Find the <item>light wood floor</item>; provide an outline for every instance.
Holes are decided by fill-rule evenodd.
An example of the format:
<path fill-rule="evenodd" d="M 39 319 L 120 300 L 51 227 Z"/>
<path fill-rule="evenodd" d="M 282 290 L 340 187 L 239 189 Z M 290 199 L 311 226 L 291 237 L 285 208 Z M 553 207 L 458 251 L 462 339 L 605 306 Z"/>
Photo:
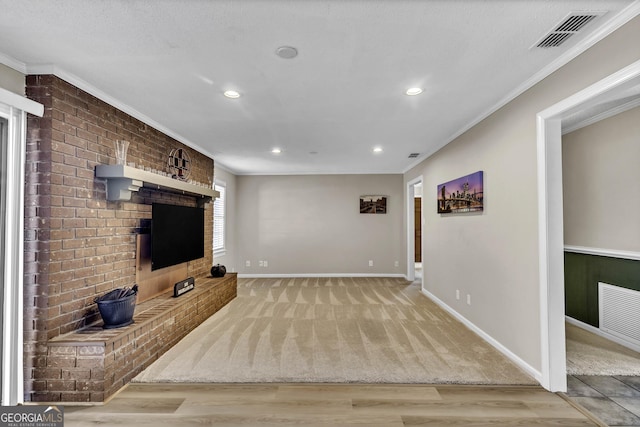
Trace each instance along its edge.
<path fill-rule="evenodd" d="M 65 406 L 65 427 L 98 425 L 121 426 L 251 426 L 294 425 L 315 426 L 415 426 L 419 425 L 458 426 L 592 426 L 604 425 L 589 418 L 560 396 L 535 386 L 387 385 L 330 384 L 131 384 L 103 406 L 81 407 Z"/>

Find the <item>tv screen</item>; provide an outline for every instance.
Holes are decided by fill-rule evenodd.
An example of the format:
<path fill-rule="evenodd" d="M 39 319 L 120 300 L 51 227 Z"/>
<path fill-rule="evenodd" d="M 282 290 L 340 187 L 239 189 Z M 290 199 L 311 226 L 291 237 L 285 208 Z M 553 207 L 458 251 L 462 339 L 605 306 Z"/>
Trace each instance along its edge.
<path fill-rule="evenodd" d="M 204 209 L 200 208 L 172 205 L 153 203 L 152 208 L 151 235 L 151 269 L 156 270 L 200 258 L 204 257 Z"/>

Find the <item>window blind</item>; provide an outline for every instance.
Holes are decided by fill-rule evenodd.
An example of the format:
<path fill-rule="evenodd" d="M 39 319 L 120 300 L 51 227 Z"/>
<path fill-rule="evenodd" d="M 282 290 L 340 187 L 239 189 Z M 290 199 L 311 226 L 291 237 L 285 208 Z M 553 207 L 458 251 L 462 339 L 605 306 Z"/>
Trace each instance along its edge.
<path fill-rule="evenodd" d="M 214 252 L 225 250 L 225 213 L 226 191 L 226 185 L 218 183 L 214 185 L 214 189 L 219 192 L 220 196 L 214 200 L 214 213 L 213 236 L 213 248 Z"/>

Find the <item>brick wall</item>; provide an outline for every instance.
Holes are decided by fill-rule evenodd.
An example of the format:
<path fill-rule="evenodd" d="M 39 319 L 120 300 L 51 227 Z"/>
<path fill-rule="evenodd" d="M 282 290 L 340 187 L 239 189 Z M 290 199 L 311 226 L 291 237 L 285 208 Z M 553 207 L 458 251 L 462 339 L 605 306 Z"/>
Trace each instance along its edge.
<path fill-rule="evenodd" d="M 151 203 L 158 202 L 195 206 L 195 198 L 143 189 L 128 202 L 106 202 L 106 182 L 93 176 L 97 164 L 115 164 L 114 140 L 122 139 L 130 141 L 127 161 L 164 171 L 171 148 L 185 148 L 192 160 L 191 179 L 211 184 L 213 175 L 213 160 L 51 74 L 27 76 L 26 91 L 28 97 L 45 105 L 43 118 L 29 116 L 27 123 L 27 155 L 25 201 L 25 308 L 24 312 L 25 366 L 25 400 L 41 400 L 46 397 L 46 379 L 52 373 L 47 366 L 47 341 L 100 320 L 94 298 L 114 288 L 133 285 L 135 280 L 135 229 L 143 218 L 151 218 Z M 196 276 L 206 274 L 212 263 L 212 250 L 205 250 L 205 258 L 189 263 L 189 275 Z M 205 243 L 209 249 L 212 241 L 212 205 L 207 203 L 205 214 Z"/>

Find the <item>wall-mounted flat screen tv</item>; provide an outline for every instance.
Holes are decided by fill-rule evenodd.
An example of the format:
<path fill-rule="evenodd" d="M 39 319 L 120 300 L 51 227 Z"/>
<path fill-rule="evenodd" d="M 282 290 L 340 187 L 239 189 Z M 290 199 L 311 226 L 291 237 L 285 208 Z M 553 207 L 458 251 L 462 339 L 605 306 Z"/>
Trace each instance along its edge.
<path fill-rule="evenodd" d="M 151 269 L 156 270 L 200 258 L 204 257 L 204 209 L 200 208 L 154 203 L 152 207 L 151 234 Z"/>

